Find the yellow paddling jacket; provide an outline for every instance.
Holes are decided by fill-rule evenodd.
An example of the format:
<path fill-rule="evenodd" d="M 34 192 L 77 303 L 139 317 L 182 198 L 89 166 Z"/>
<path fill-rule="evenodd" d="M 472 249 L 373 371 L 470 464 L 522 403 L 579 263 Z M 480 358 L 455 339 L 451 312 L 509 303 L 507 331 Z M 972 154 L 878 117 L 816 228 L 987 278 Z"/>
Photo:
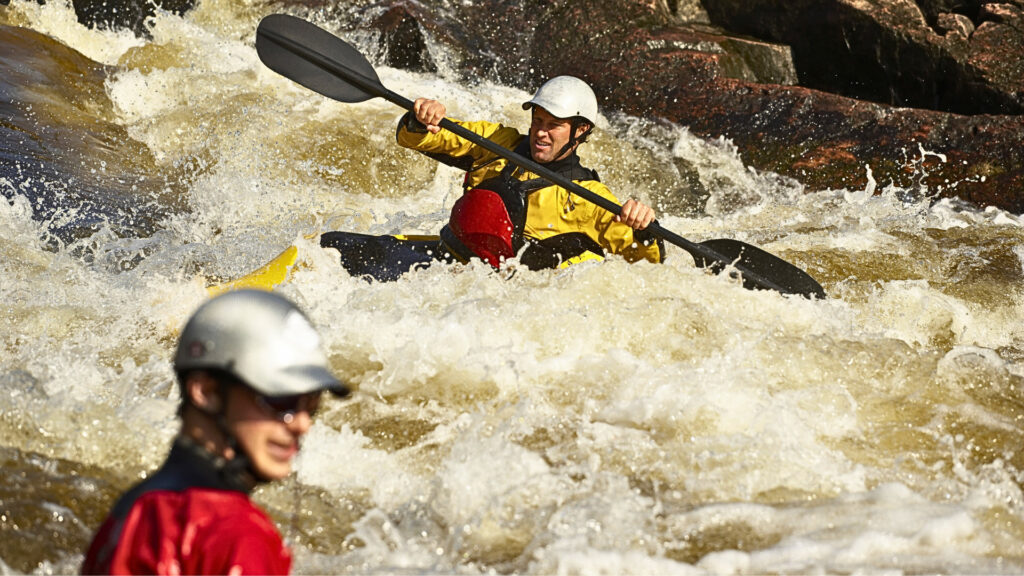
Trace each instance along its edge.
<path fill-rule="evenodd" d="M 480 188 L 500 192 L 519 235 L 528 246 L 519 259 L 531 268 L 551 267 L 570 259 L 587 259 L 591 255 L 603 256 L 605 252 L 622 255 L 629 263 L 644 259 L 657 263 L 664 260 L 664 244 L 644 231 L 635 231 L 627 225 L 614 221 L 615 214 L 570 193 L 566 190 L 447 130 L 432 134 L 408 113 L 399 122 L 396 137 L 401 146 L 416 150 L 445 163 L 465 170 L 464 191 Z M 528 137 L 515 129 L 485 121 L 467 122 L 452 120 L 465 128 L 525 157 L 530 157 Z M 587 189 L 614 202 L 619 202 L 593 171 L 581 166 L 576 155 L 572 154 L 567 158 L 546 164 L 547 168 L 568 178 Z"/>

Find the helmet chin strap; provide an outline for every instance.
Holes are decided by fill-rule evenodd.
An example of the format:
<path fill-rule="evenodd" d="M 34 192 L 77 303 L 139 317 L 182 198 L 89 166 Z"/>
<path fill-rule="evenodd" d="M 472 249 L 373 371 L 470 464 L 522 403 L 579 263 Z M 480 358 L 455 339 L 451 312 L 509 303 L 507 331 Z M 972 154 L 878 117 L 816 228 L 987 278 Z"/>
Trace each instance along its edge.
<path fill-rule="evenodd" d="M 235 454 L 230 460 L 219 456 L 217 468 L 223 480 L 229 485 L 237 489 L 250 493 L 258 484 L 268 482 L 272 480 L 261 475 L 252 465 L 252 459 L 239 442 L 236 436 L 229 428 L 226 415 L 227 411 L 228 387 L 231 385 L 221 382 L 219 386 L 219 395 L 223 400 L 218 411 L 214 412 L 203 411 L 212 418 L 226 445 Z"/>
<path fill-rule="evenodd" d="M 225 443 L 234 453 L 234 457 L 230 460 L 224 459 L 224 464 L 218 468 L 222 478 L 230 485 L 249 493 L 259 484 L 268 482 L 271 480 L 260 475 L 252 465 L 251 458 L 238 442 L 236 436 L 228 430 L 225 418 L 219 414 L 216 418 L 217 425 L 224 437 Z"/>
<path fill-rule="evenodd" d="M 555 159 L 559 159 L 563 158 L 566 153 L 571 149 L 574 143 L 571 139 L 567 144 L 563 146 L 561 150 L 555 155 Z M 572 153 L 575 154 L 575 150 L 572 150 Z"/>
<path fill-rule="evenodd" d="M 586 141 L 587 138 L 592 131 L 592 127 L 587 121 L 588 127 L 578 138 L 576 134 L 578 128 L 582 123 L 580 117 L 575 117 L 571 120 L 570 129 L 570 136 L 567 142 L 558 153 L 555 157 L 555 159 L 561 159 L 571 148 L 573 155 L 577 152 L 573 147 Z"/>

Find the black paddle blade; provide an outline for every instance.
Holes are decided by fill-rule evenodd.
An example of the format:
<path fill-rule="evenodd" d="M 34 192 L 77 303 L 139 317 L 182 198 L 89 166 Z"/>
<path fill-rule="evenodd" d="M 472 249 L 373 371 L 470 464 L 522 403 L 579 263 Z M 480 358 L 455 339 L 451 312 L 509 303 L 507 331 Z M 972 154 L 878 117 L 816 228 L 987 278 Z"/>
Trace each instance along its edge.
<path fill-rule="evenodd" d="M 731 239 L 714 239 L 700 243 L 722 256 L 730 263 L 734 263 L 742 278 L 744 287 L 751 289 L 771 288 L 786 294 L 797 294 L 810 298 L 824 299 L 826 295 L 822 286 L 803 270 L 755 246 Z M 717 273 L 726 268 L 722 261 L 708 259 L 695 252 L 690 252 L 699 267 L 706 267 Z M 749 271 L 751 275 L 771 280 L 772 285 L 768 286 L 754 281 L 744 275 L 744 271 Z"/>
<path fill-rule="evenodd" d="M 302 19 L 284 14 L 274 14 L 266 17 L 259 24 L 256 35 L 256 47 L 259 58 L 267 67 L 307 88 L 336 100 L 351 103 L 364 101 L 379 96 L 384 89 L 373 67 L 358 50 L 332 34 Z"/>

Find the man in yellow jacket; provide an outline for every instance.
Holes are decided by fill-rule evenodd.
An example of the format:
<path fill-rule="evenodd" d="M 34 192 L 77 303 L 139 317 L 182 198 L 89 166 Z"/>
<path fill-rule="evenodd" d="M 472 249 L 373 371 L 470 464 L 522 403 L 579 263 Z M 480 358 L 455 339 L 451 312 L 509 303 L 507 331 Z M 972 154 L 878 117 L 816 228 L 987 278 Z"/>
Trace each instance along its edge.
<path fill-rule="evenodd" d="M 476 256 L 495 266 L 518 254 L 521 263 L 532 269 L 555 267 L 568 262 L 602 257 L 607 253 L 620 254 L 630 263 L 644 259 L 658 263 L 664 260 L 664 243 L 644 231 L 655 218 L 653 208 L 632 198 L 623 203 L 620 216 L 605 210 L 455 134 L 441 129 L 439 123 L 446 115 L 446 107 L 437 100 L 420 98 L 399 122 L 396 138 L 399 144 L 466 171 L 463 196 L 454 204 L 449 224 L 440 231 L 443 246 L 461 261 Z M 593 90 L 580 79 L 570 76 L 559 76 L 547 81 L 523 107 L 533 112 L 528 136 L 513 128 L 486 121 L 467 122 L 452 120 L 473 132 L 542 165 L 605 198 L 619 202 L 593 171 L 582 166 L 576 152 L 594 128 L 598 105 Z"/>

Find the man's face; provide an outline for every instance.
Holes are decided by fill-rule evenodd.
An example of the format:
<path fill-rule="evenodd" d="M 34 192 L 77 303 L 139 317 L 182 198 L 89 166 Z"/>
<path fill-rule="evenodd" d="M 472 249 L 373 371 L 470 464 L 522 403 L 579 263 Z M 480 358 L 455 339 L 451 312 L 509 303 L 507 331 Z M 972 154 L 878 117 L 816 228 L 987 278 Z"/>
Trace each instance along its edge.
<path fill-rule="evenodd" d="M 538 106 L 532 106 L 532 121 L 529 134 L 531 154 L 534 161 L 543 164 L 562 159 L 567 156 L 575 149 L 575 145 L 560 155 L 555 157 L 569 141 L 572 128 L 570 120 L 558 118 L 552 115 L 546 110 Z M 577 137 L 585 131 L 586 126 L 580 126 L 577 130 Z"/>
<path fill-rule="evenodd" d="M 268 480 L 280 480 L 291 472 L 293 460 L 300 450 L 300 439 L 309 429 L 320 400 L 320 392 L 295 398 L 294 406 L 287 406 L 292 410 L 281 413 L 282 407 L 268 404 L 268 399 L 260 396 L 253 390 L 244 386 L 232 386 L 229 392 L 231 396 L 226 413 L 227 423 L 251 461 L 254 470 Z"/>

